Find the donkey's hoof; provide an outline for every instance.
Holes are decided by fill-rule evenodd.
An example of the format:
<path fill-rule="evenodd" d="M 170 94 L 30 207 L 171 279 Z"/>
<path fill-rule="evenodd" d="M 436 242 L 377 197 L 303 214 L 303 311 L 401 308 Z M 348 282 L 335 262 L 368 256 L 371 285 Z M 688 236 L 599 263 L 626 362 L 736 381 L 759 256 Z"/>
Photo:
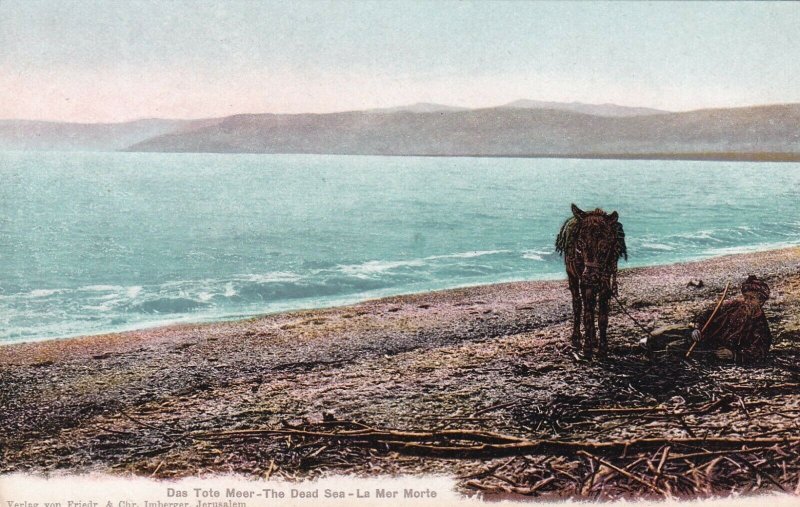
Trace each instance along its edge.
<path fill-rule="evenodd" d="M 576 351 L 572 351 L 572 357 L 578 362 L 586 362 L 591 358 L 586 358 L 583 354 Z"/>

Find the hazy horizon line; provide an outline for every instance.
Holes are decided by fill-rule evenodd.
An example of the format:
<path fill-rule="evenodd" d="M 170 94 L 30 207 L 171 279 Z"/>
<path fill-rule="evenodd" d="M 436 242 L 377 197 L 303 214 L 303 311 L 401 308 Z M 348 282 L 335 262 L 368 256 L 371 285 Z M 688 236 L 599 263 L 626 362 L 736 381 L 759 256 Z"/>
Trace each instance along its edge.
<path fill-rule="evenodd" d="M 577 104 L 595 106 L 614 106 L 633 109 L 651 109 L 659 111 L 664 114 L 674 114 L 708 110 L 739 109 L 797 104 L 800 102 L 787 101 L 782 102 L 751 103 L 740 105 L 693 107 L 686 109 L 665 109 L 658 107 L 646 105 L 628 105 L 615 102 L 602 101 L 592 102 L 520 98 L 494 105 L 476 106 L 468 106 L 449 103 L 422 100 L 390 106 L 369 107 L 362 109 L 355 109 L 351 108 L 317 111 L 291 112 L 253 111 L 230 113 L 232 114 L 189 117 L 156 116 L 148 115 L 110 121 L 98 121 L 68 120 L 28 117 L 2 117 L 0 121 L 36 122 L 62 124 L 99 125 L 110 125 L 152 120 L 177 121 L 183 121 L 187 122 L 220 119 L 245 115 L 278 115 L 287 116 L 336 114 L 382 110 L 400 109 L 417 105 L 434 105 L 444 107 L 458 108 L 467 111 L 500 108 L 519 101 L 526 101 L 543 102 L 557 104 Z M 416 114 L 430 114 L 433 112 L 419 112 Z M 575 114 L 590 114 L 577 112 Z M 458 111 L 443 111 L 447 112 L 460 112 Z"/>

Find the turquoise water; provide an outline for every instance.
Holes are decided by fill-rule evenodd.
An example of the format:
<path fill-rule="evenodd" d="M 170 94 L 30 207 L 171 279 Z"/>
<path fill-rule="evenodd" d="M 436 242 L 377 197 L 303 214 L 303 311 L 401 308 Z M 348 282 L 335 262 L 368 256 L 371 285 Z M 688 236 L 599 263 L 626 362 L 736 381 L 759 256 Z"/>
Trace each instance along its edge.
<path fill-rule="evenodd" d="M 631 266 L 658 264 L 800 243 L 800 164 L 523 159 L 100 153 L 0 153 L 0 341 L 17 341 L 136 328 L 167 322 L 226 319 L 287 309 L 325 306 L 385 295 L 501 281 L 563 277 L 563 267 L 553 248 L 554 237 L 573 201 L 584 208 L 618 209 L 628 237 Z"/>

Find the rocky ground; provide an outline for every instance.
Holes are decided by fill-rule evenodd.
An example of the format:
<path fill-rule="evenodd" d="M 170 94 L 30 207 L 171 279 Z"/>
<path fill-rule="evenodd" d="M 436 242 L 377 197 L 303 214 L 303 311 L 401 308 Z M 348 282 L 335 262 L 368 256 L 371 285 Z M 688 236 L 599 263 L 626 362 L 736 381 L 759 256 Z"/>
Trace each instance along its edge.
<path fill-rule="evenodd" d="M 375 300 L 348 307 L 278 314 L 236 322 L 166 327 L 119 334 L 1 346 L 0 359 L 0 472 L 100 471 L 162 477 L 226 473 L 295 479 L 337 473 L 365 475 L 443 473 L 457 477 L 464 493 L 610 498 L 628 495 L 691 496 L 769 489 L 795 491 L 798 485 L 800 390 L 800 249 L 788 249 L 668 266 L 625 270 L 620 273 L 620 298 L 634 317 L 650 328 L 682 322 L 715 302 L 728 280 L 734 289 L 749 272 L 766 278 L 774 290 L 766 308 L 775 340 L 770 360 L 757 366 L 733 366 L 699 351 L 690 361 L 678 356 L 644 357 L 636 343 L 644 333 L 613 304 L 607 360 L 579 361 L 568 347 L 570 300 L 565 281 L 510 283 Z M 525 439 L 596 443 L 648 438 L 675 439 L 713 437 L 786 439 L 763 450 L 746 445 L 722 451 L 706 446 L 669 443 L 645 451 L 609 455 L 590 452 L 484 456 L 480 459 L 423 457 L 373 439 L 333 438 L 328 433 L 368 428 L 411 431 L 482 430 Z M 281 429 L 281 434 L 222 435 L 228 430 Z M 442 443 L 433 435 L 421 443 Z M 702 288 L 686 285 L 702 278 Z"/>

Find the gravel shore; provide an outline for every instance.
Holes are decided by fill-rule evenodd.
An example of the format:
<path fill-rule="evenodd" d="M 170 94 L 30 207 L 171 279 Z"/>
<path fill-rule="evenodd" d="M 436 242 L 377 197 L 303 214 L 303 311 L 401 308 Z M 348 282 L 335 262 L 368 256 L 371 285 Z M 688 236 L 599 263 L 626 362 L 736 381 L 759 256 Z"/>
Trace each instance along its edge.
<path fill-rule="evenodd" d="M 531 457 L 506 464 L 506 482 L 485 471 L 502 464 L 494 460 L 432 459 L 315 441 L 272 438 L 242 442 L 211 442 L 190 437 L 196 433 L 239 429 L 293 427 L 332 421 L 348 421 L 383 428 L 418 429 L 481 429 L 528 438 L 616 440 L 646 437 L 800 435 L 795 419 L 800 408 L 800 247 L 665 266 L 621 270 L 620 297 L 634 317 L 650 328 L 684 322 L 716 300 L 728 280 L 734 289 L 750 272 L 768 280 L 774 294 L 765 308 L 774 336 L 772 355 L 765 364 L 747 367 L 724 364 L 698 353 L 692 361 L 647 360 L 636 345 L 643 333 L 613 304 L 609 330 L 610 358 L 587 363 L 574 358 L 568 346 L 570 299 L 565 281 L 506 283 L 382 299 L 345 307 L 269 315 L 242 321 L 164 327 L 125 333 L 0 346 L 0 472 L 97 471 L 171 477 L 217 473 L 302 478 L 331 473 L 379 474 L 440 473 L 461 476 L 464 490 L 574 496 L 559 478 L 530 491 L 530 482 L 554 462 Z M 723 409 L 676 418 L 623 418 L 597 415 L 597 409 L 612 407 L 693 407 L 725 397 L 721 393 L 733 393 Z M 771 481 L 755 476 L 751 489 L 770 488 Z M 697 278 L 704 281 L 702 289 L 686 285 Z M 787 484 L 795 477 L 784 469 Z M 738 492 L 747 487 L 734 480 Z"/>

